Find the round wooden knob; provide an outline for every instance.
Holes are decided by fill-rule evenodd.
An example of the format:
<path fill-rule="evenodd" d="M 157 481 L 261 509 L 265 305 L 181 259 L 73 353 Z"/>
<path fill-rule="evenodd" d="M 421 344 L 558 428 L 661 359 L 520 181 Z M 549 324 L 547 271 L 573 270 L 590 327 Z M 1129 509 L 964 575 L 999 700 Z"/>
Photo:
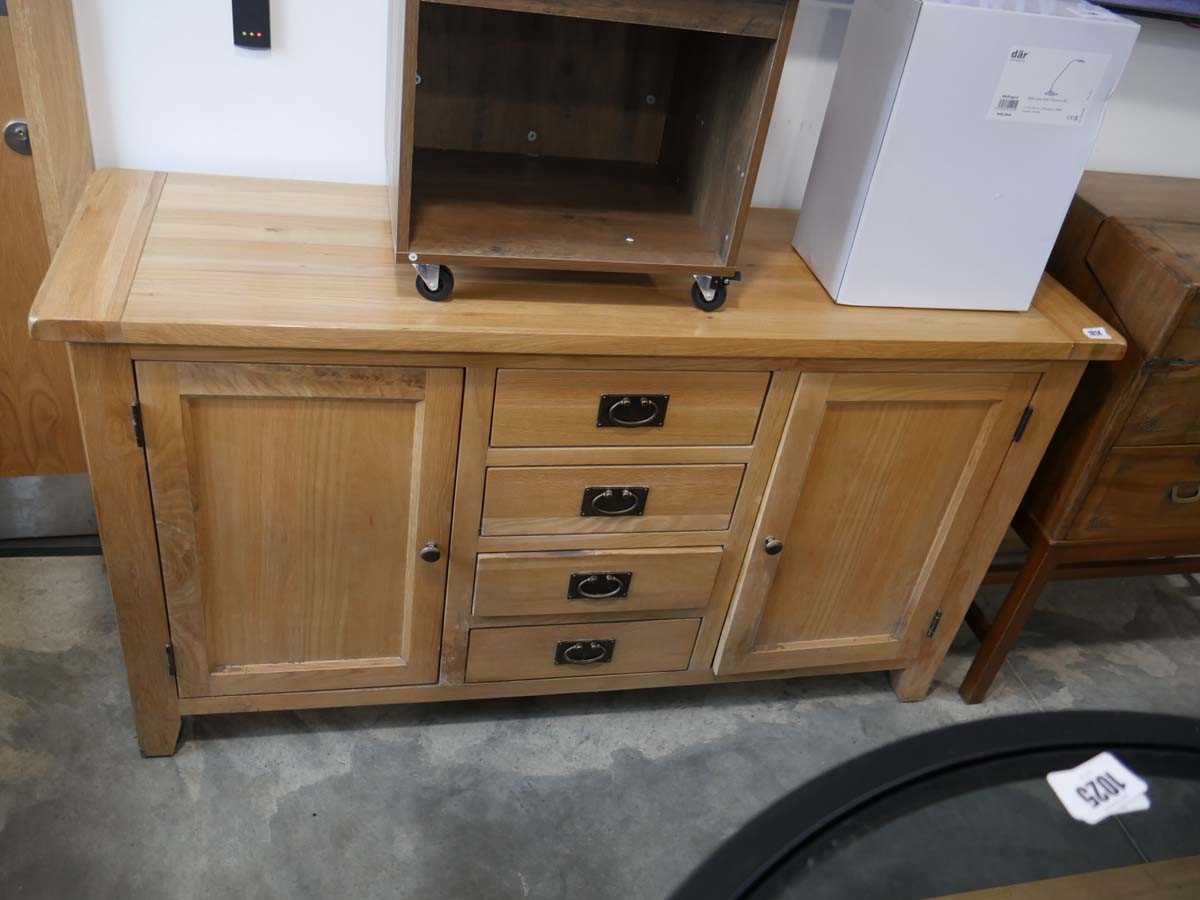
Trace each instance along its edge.
<path fill-rule="evenodd" d="M 767 537 L 764 542 L 764 550 L 767 554 L 772 556 L 780 554 L 784 547 L 783 542 L 773 537 Z"/>
<path fill-rule="evenodd" d="M 438 545 L 433 542 L 428 542 L 419 552 L 419 557 L 424 561 L 428 563 L 434 563 L 440 560 L 442 554 Z"/>

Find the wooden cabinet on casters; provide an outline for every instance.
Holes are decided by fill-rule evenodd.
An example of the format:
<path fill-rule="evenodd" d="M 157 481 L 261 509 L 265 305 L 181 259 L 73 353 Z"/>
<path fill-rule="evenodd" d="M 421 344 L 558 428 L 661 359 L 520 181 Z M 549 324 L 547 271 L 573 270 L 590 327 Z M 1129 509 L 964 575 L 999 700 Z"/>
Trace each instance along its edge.
<path fill-rule="evenodd" d="M 739 252 L 798 0 L 391 0 L 386 129 L 392 227 L 398 262 L 417 268 L 416 288 L 426 300 L 449 301 L 455 286 L 451 266 L 483 265 L 531 268 L 671 273 L 682 298 L 692 278 L 692 302 L 706 312 L 722 308 L 728 282 L 737 278 Z"/>

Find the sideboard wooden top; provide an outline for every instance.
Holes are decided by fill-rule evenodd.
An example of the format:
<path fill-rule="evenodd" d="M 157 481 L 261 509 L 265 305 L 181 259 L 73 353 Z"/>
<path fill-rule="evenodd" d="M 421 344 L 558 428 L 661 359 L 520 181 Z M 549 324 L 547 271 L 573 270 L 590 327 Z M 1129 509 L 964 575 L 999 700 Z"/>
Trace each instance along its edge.
<path fill-rule="evenodd" d="M 1048 275 L 1040 285 L 1033 309 L 1026 313 L 860 308 L 835 305 L 789 244 L 796 214 L 791 211 L 756 209 L 750 218 L 740 262 L 746 281 L 730 287 L 727 307 L 711 315 L 692 307 L 687 277 L 595 273 L 456 269 L 456 295 L 450 303 L 430 303 L 416 293 L 412 268 L 394 265 L 385 187 L 172 174 L 110 169 L 95 173 L 33 307 L 30 329 L 36 338 L 82 342 L 425 352 L 785 358 L 966 359 L 1051 360 L 1121 358 L 1125 341 Z M 1112 340 L 1090 340 L 1082 331 L 1091 326 L 1107 326 Z"/>

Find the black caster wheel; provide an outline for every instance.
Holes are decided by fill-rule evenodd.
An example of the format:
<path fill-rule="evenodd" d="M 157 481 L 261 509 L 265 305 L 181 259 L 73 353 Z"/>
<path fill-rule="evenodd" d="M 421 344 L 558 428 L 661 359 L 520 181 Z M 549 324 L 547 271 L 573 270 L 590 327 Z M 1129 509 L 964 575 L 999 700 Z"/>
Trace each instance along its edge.
<path fill-rule="evenodd" d="M 454 279 L 451 270 L 445 266 L 439 266 L 438 290 L 431 290 L 422 278 L 418 275 L 416 279 L 416 288 L 422 297 L 430 301 L 443 302 L 451 298 L 454 288 Z"/>
<path fill-rule="evenodd" d="M 699 309 L 706 312 L 717 311 L 724 306 L 727 296 L 727 286 L 722 282 L 714 281 L 713 287 L 714 295 L 711 301 L 705 297 L 698 284 L 693 283 L 691 290 L 692 302 Z"/>

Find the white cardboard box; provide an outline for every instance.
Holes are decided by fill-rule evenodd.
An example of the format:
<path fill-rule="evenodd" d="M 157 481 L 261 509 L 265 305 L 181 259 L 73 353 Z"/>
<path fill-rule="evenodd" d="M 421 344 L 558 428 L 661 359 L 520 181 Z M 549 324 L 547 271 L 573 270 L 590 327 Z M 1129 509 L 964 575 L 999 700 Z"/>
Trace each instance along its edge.
<path fill-rule="evenodd" d="M 793 244 L 837 302 L 856 305 L 1027 310 L 1100 128 L 1106 103 L 1121 76 L 1140 26 L 1089 3 L 1064 0 L 856 0 Z"/>

